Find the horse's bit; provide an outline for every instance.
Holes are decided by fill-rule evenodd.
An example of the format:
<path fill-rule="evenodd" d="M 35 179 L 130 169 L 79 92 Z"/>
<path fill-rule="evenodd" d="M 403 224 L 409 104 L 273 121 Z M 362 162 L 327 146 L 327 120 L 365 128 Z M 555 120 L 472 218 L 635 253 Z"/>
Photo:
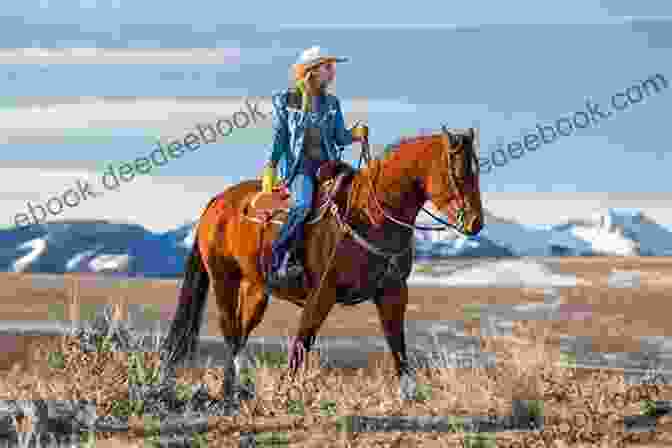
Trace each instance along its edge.
<path fill-rule="evenodd" d="M 410 236 L 408 246 L 400 252 L 391 252 L 382 250 L 369 242 L 352 228 L 340 214 L 338 207 L 332 197 L 330 211 L 334 215 L 338 222 L 339 226 L 345 235 L 351 235 L 358 244 L 373 254 L 387 259 L 388 263 L 385 271 L 378 280 L 379 288 L 387 278 L 392 278 L 393 274 L 396 279 L 401 280 L 402 274 L 398 260 L 413 248 L 412 240 L 413 235 Z M 456 226 L 434 215 L 423 207 L 421 208 L 433 218 L 444 225 L 444 227 L 436 227 L 420 226 L 403 222 L 389 215 L 378 201 L 372 184 L 370 185 L 373 192 L 374 201 L 381 211 L 384 217 L 396 224 L 411 230 L 420 230 L 441 231 L 450 228 L 459 231 Z M 359 166 L 363 157 L 367 163 L 371 160 L 368 139 L 364 139 L 362 143 L 363 150 L 360 156 Z M 460 228 L 464 228 L 464 199 L 462 198 L 460 206 L 456 212 L 456 219 Z M 456 136 L 448 132 L 445 126 L 441 126 L 443 130 L 449 137 L 451 145 L 459 143 Z M 449 176 L 454 188 L 457 190 L 457 183 L 454 178 L 453 170 L 451 168 Z M 449 157 L 452 163 L 453 156 L 458 152 L 449 152 Z"/>

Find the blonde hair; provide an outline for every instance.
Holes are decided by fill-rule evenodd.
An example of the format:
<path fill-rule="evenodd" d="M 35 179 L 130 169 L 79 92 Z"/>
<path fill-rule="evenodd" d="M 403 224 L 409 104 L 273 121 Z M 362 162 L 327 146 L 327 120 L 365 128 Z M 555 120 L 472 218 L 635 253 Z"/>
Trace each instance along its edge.
<path fill-rule="evenodd" d="M 319 78 L 316 74 L 316 70 L 323 64 L 318 64 L 307 66 L 304 64 L 293 64 L 290 69 L 290 82 L 291 86 L 297 88 L 311 96 L 318 95 L 321 89 Z"/>
<path fill-rule="evenodd" d="M 295 82 L 301 80 L 305 78 L 309 70 L 307 68 L 305 64 L 294 64 L 291 68 L 293 81 Z"/>

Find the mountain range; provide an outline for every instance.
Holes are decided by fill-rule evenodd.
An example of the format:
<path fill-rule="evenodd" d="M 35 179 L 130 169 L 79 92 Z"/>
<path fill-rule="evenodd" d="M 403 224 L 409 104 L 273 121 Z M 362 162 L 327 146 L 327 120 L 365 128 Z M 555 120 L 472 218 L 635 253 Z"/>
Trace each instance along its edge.
<path fill-rule="evenodd" d="M 61 274 L 70 272 L 115 273 L 122 276 L 156 278 L 177 278 L 182 276 L 185 259 L 194 241 L 196 219 L 189 221 L 173 230 L 161 233 L 152 232 L 138 224 L 122 223 L 99 220 L 72 220 L 34 225 L 29 227 L 0 230 L 0 271 L 16 272 Z M 582 220 L 572 220 L 556 225 L 528 225 L 495 216 L 486 211 L 484 230 L 476 237 L 463 237 L 450 230 L 435 231 L 415 230 L 416 259 L 438 259 L 450 257 L 586 256 L 606 255 L 627 256 L 672 256 L 672 231 L 656 222 L 638 210 L 606 209 Z M 422 212 L 417 219 L 418 224 L 436 224 Z"/>

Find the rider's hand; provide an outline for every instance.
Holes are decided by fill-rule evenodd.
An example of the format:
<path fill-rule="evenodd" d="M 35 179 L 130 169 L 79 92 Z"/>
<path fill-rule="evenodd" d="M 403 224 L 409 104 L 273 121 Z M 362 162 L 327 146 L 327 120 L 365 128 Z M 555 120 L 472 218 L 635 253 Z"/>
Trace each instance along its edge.
<path fill-rule="evenodd" d="M 359 123 L 356 123 L 351 130 L 353 138 L 353 141 L 361 141 L 365 138 L 368 137 L 369 131 L 369 129 L 367 125 Z"/>
<path fill-rule="evenodd" d="M 277 182 L 275 168 L 269 162 L 264 168 L 262 175 L 262 192 L 270 193 Z"/>

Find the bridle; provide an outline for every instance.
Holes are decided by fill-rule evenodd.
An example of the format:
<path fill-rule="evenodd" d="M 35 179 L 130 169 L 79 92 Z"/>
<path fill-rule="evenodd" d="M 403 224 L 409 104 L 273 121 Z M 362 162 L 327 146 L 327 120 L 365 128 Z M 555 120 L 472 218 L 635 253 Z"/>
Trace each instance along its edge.
<path fill-rule="evenodd" d="M 447 138 L 450 148 L 457 146 L 456 150 L 447 149 L 441 153 L 443 158 L 447 153 L 449 170 L 448 177 L 454 192 L 444 200 L 450 204 L 456 201 L 458 205 L 454 212 L 454 217 L 459 227 L 433 214 L 423 206 L 421 210 L 428 214 L 436 221 L 442 224 L 442 227 L 418 225 L 414 223 L 407 223 L 387 213 L 381 204 L 374 185 L 368 175 L 370 196 L 379 213 L 385 218 L 398 225 L 412 230 L 435 231 L 443 231 L 451 229 L 461 234 L 464 227 L 465 204 L 464 193 L 459 187 L 454 172 L 456 164 L 453 159 L 461 152 L 465 151 L 465 172 L 471 174 L 471 170 L 466 167 L 476 165 L 476 177 L 478 173 L 478 161 L 473 147 L 475 136 L 474 129 L 470 129 L 472 142 L 467 146 L 463 140 L 465 136 L 452 133 L 442 124 L 442 137 Z M 358 170 L 363 159 L 368 164 L 371 160 L 370 148 L 367 137 L 362 140 L 362 150 L 358 164 Z M 470 175 L 470 182 L 474 179 L 474 175 Z"/>
<path fill-rule="evenodd" d="M 371 253 L 387 260 L 387 265 L 384 271 L 380 273 L 375 281 L 377 291 L 381 290 L 389 278 L 401 282 L 405 276 L 399 261 L 410 252 L 413 259 L 414 255 L 413 233 L 409 237 L 409 243 L 399 251 L 393 252 L 379 248 L 354 229 L 348 222 L 348 218 L 352 197 L 352 191 L 348 195 L 347 207 L 343 216 L 340 211 L 333 194 L 329 194 L 329 199 L 325 205 L 334 217 L 341 232 L 341 239 L 334 245 L 316 289 L 308 300 L 317 297 L 323 286 L 342 239 L 349 236 L 358 244 Z M 378 200 L 374 185 L 369 176 L 365 176 L 369 182 L 369 196 L 373 196 L 374 202 L 384 217 L 396 224 L 411 230 L 427 230 L 438 231 L 450 228 L 461 233 L 461 230 L 454 225 L 434 215 L 423 207 L 421 209 L 445 226 L 440 228 L 425 226 L 420 226 L 402 221 L 388 214 Z M 460 201 L 456 216 L 464 216 L 464 199 L 463 194 L 457 187 L 453 171 L 453 158 L 461 151 L 465 151 L 466 147 L 461 140 L 455 140 L 456 136 L 450 133 L 446 128 L 442 126 L 451 146 L 460 146 L 460 149 L 454 151 L 446 150 L 451 167 L 448 175 L 455 188 L 456 193 L 445 199 L 452 202 L 455 197 Z M 362 141 L 362 149 L 358 169 L 361 165 L 362 158 L 366 159 L 367 163 L 371 161 L 370 149 L 366 136 Z M 344 305 L 356 305 L 369 299 L 361 297 L 344 302 L 338 302 Z M 468 163 L 472 163 L 472 154 L 467 154 L 471 157 L 465 157 Z M 473 153 L 473 140 L 470 151 Z M 332 187 L 332 193 L 337 189 Z M 461 224 L 463 229 L 463 220 Z"/>

